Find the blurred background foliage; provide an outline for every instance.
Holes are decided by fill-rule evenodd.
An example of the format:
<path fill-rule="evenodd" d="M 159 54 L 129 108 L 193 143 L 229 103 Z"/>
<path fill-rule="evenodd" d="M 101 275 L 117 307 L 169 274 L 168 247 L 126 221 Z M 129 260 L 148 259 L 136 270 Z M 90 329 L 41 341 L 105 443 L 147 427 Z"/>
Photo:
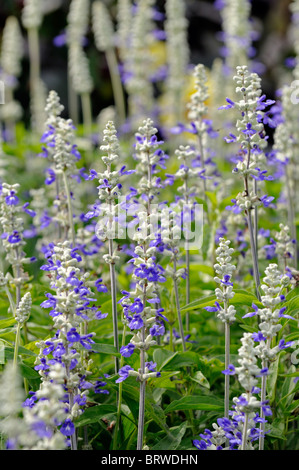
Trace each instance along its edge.
<path fill-rule="evenodd" d="M 289 32 L 290 19 L 289 6 L 291 0 L 252 0 L 252 19 L 255 29 L 260 33 L 258 39 L 254 44 L 256 51 L 255 59 L 262 65 L 263 88 L 268 97 L 273 96 L 279 84 L 278 80 L 287 70 L 286 59 L 294 54 Z M 70 4 L 70 0 L 44 0 L 44 8 L 45 14 L 40 34 L 42 78 L 48 89 L 55 89 L 59 95 L 67 110 L 67 46 L 56 47 L 53 40 L 64 31 Z M 186 0 L 186 16 L 189 24 L 188 35 L 191 64 L 202 63 L 210 68 L 215 58 L 221 55 L 221 42 L 219 34 L 221 30 L 221 15 L 214 5 L 214 0 Z M 109 73 L 104 54 L 98 52 L 94 44 L 93 34 L 90 27 L 87 36 L 87 42 L 85 49 L 90 61 L 90 66 L 95 86 L 92 96 L 92 104 L 94 116 L 98 115 L 101 110 L 113 103 L 113 96 Z M 0 7 L 0 41 L 5 22 L 8 16 L 14 15 L 18 18 L 23 32 L 25 53 L 23 60 L 22 73 L 16 93 L 16 98 L 22 105 L 25 112 L 25 122 L 29 123 L 29 64 L 26 34 L 21 22 L 21 13 L 23 6 L 23 0 L 1 0 Z M 116 20 L 116 0 L 105 0 L 105 4 L 109 9 L 113 19 Z M 157 0 L 156 7 L 161 12 L 165 12 L 165 1 Z"/>

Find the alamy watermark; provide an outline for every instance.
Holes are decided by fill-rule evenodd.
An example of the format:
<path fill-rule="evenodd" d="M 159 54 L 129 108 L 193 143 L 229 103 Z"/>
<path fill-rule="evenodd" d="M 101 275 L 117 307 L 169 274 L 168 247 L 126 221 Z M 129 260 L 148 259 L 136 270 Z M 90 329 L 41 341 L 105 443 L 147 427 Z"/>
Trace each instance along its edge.
<path fill-rule="evenodd" d="M 186 250 L 198 250 L 202 247 L 203 237 L 203 205 L 199 204 L 184 204 L 178 210 L 165 204 L 151 204 L 151 212 L 148 216 L 147 209 L 147 204 L 143 204 L 139 202 L 128 202 L 123 195 L 119 200 L 117 205 L 111 206 L 105 203 L 100 206 L 101 218 L 97 224 L 95 230 L 96 236 L 102 240 L 107 239 L 122 240 L 127 239 L 134 240 L 149 237 L 154 241 L 160 238 L 162 243 L 166 244 L 172 240 L 183 243 Z"/>

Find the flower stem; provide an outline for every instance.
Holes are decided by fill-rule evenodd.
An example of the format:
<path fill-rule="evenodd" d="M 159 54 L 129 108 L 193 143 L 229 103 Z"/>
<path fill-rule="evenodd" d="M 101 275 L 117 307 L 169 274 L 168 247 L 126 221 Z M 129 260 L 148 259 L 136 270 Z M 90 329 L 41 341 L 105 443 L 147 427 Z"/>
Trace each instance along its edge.
<path fill-rule="evenodd" d="M 246 450 L 247 446 L 247 439 L 248 427 L 249 415 L 246 411 L 245 413 L 245 417 L 243 427 L 242 442 L 241 446 L 241 450 Z"/>
<path fill-rule="evenodd" d="M 109 48 L 106 52 L 106 58 L 110 74 L 112 87 L 118 118 L 119 124 L 123 124 L 126 116 L 125 105 L 123 89 L 120 77 L 118 70 L 118 65 L 114 48 Z"/>
<path fill-rule="evenodd" d="M 20 333 L 21 327 L 19 321 L 17 325 L 16 337 L 14 351 L 14 356 L 13 363 L 16 368 L 17 365 L 18 352 L 20 341 Z"/>
<path fill-rule="evenodd" d="M 85 134 L 86 136 L 90 136 L 92 132 L 92 115 L 91 102 L 91 98 L 89 93 L 82 93 L 81 96 L 82 109 L 83 117 L 83 122 Z"/>
<path fill-rule="evenodd" d="M 227 370 L 230 363 L 230 324 L 226 320 L 225 325 L 225 369 Z M 225 396 L 224 401 L 225 417 L 228 418 L 229 416 L 229 400 L 230 382 L 230 378 L 229 374 L 225 374 Z"/>
<path fill-rule="evenodd" d="M 173 262 L 174 270 L 174 276 L 173 280 L 174 286 L 175 298 L 177 314 L 178 319 L 179 323 L 180 334 L 182 341 L 183 351 L 185 352 L 186 351 L 186 347 L 184 331 L 182 319 L 181 314 L 180 304 L 179 297 L 178 289 L 178 285 L 176 277 L 177 264 L 176 259 L 176 255 L 174 254 Z"/>
<path fill-rule="evenodd" d="M 68 207 L 69 227 L 71 235 L 72 243 L 74 249 L 75 246 L 75 232 L 73 218 L 73 214 L 71 197 L 70 192 L 69 185 L 66 173 L 64 172 L 63 171 L 63 176 L 65 189 L 66 193 Z"/>
<path fill-rule="evenodd" d="M 112 306 L 113 331 L 114 335 L 114 346 L 119 353 L 118 325 L 117 301 L 116 279 L 115 270 L 115 265 L 114 261 L 109 263 L 110 269 L 111 290 Z M 112 256 L 113 254 L 113 240 L 109 238 L 109 255 Z M 119 368 L 119 362 L 117 357 L 115 357 L 115 372 L 117 375 Z"/>
<path fill-rule="evenodd" d="M 119 384 L 118 394 L 117 411 L 116 425 L 115 423 L 115 426 L 113 440 L 113 450 L 117 450 L 117 444 L 118 436 L 121 420 L 121 415 L 122 395 L 122 387 L 123 383 L 121 381 Z M 125 344 L 126 334 L 126 325 L 125 323 L 123 327 L 122 342 L 122 346 L 126 345 Z M 123 365 L 124 361 L 124 357 L 122 356 L 121 355 L 120 364 L 120 369 Z"/>
<path fill-rule="evenodd" d="M 265 425 L 264 421 L 265 415 L 262 407 L 261 405 L 260 416 L 262 420 L 260 424 L 260 429 L 259 446 L 259 450 L 264 450 L 264 439 Z M 263 374 L 261 382 L 261 403 L 264 403 L 266 399 L 266 392 L 267 376 Z M 268 368 L 268 362 L 265 358 L 262 362 L 262 369 L 264 369 Z M 266 347 L 269 351 L 271 343 L 271 339 L 267 337 L 266 345 Z"/>
<path fill-rule="evenodd" d="M 251 248 L 253 265 L 253 270 L 255 282 L 256 291 L 256 295 L 259 301 L 261 300 L 260 291 L 259 292 L 260 286 L 260 278 L 258 264 L 258 260 L 255 242 L 254 232 L 253 228 L 251 215 L 250 210 L 246 210 L 245 212 L 249 231 Z"/>
<path fill-rule="evenodd" d="M 142 450 L 143 446 L 144 421 L 145 415 L 145 392 L 146 382 L 143 378 L 145 371 L 145 350 L 142 348 L 140 351 L 140 373 L 142 377 L 141 379 L 140 386 L 139 412 L 138 421 L 137 447 L 137 450 Z M 142 327 L 141 335 L 142 337 L 142 342 L 146 341 L 145 340 L 145 327 Z"/>

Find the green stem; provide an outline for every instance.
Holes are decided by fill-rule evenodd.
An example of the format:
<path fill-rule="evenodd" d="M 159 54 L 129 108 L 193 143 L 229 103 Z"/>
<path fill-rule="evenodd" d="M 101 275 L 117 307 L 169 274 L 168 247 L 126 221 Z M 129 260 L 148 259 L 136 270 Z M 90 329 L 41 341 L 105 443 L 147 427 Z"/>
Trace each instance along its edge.
<path fill-rule="evenodd" d="M 243 430 L 242 441 L 241 450 L 246 450 L 247 446 L 247 437 L 248 427 L 249 415 L 246 411 L 245 416 L 245 418 L 243 426 Z"/>
<path fill-rule="evenodd" d="M 117 450 L 117 445 L 118 435 L 120 427 L 121 417 L 122 394 L 122 388 L 123 384 L 121 381 L 119 384 L 118 394 L 117 413 L 116 421 L 113 438 L 113 450 Z M 126 345 L 125 344 L 126 336 L 126 324 L 124 324 L 122 338 L 122 346 Z M 124 357 L 122 356 L 121 355 L 120 364 L 120 369 L 123 365 L 124 361 Z"/>
<path fill-rule="evenodd" d="M 246 210 L 245 212 L 246 214 L 249 232 L 250 238 L 251 249 L 253 265 L 253 269 L 255 282 L 256 291 L 256 295 L 259 301 L 261 300 L 260 290 L 260 279 L 257 254 L 255 242 L 252 222 L 250 210 Z"/>
<path fill-rule="evenodd" d="M 125 104 L 123 88 L 118 69 L 118 65 L 116 56 L 114 48 L 109 48 L 106 52 L 106 58 L 110 74 L 112 87 L 118 118 L 118 123 L 123 124 L 125 120 L 126 116 Z"/>
<path fill-rule="evenodd" d="M 7 286 L 5 286 L 5 291 L 9 301 L 11 311 L 13 316 L 15 316 L 15 311 L 16 307 L 12 296 Z"/>
<path fill-rule="evenodd" d="M 230 363 L 230 324 L 227 322 L 225 322 L 225 369 L 227 370 Z M 229 416 L 229 400 L 230 382 L 230 378 L 228 374 L 225 374 L 225 417 L 228 418 Z"/>
<path fill-rule="evenodd" d="M 173 265 L 174 269 L 174 273 L 173 284 L 174 282 L 175 299 L 176 305 L 177 315 L 179 323 L 180 334 L 182 341 L 183 351 L 185 352 L 186 351 L 186 347 L 184 331 L 181 313 L 179 297 L 177 279 L 175 278 L 177 269 L 176 255 L 174 253 Z"/>
<path fill-rule="evenodd" d="M 114 261 L 109 263 L 110 269 L 111 290 L 112 306 L 112 314 L 113 326 L 114 342 L 114 346 L 119 353 L 118 325 L 117 300 L 116 278 L 115 271 L 115 265 Z M 113 254 L 113 240 L 109 238 L 109 255 L 112 256 Z M 119 362 L 118 357 L 115 357 L 115 372 L 117 375 L 119 368 Z"/>
<path fill-rule="evenodd" d="M 69 228 L 71 235 L 72 242 L 72 246 L 75 247 L 75 231 L 73 219 L 73 215 L 72 204 L 69 186 L 68 180 L 67 176 L 65 172 L 63 172 L 63 176 L 65 189 L 67 200 L 68 208 Z"/>
<path fill-rule="evenodd" d="M 78 100 L 78 96 L 72 85 L 72 80 L 69 68 L 68 66 L 68 105 L 70 118 L 72 119 L 73 123 L 77 126 L 79 122 L 79 111 Z"/>
<path fill-rule="evenodd" d="M 83 122 L 85 134 L 85 136 L 90 136 L 92 132 L 92 114 L 91 101 L 91 97 L 89 93 L 82 93 L 81 96 L 82 109 L 83 117 Z"/>
<path fill-rule="evenodd" d="M 16 368 L 17 364 L 18 353 L 20 341 L 20 333 L 21 327 L 19 321 L 17 325 L 16 337 L 15 341 L 14 354 L 13 364 Z"/>
<path fill-rule="evenodd" d="M 40 60 L 39 37 L 38 28 L 29 28 L 28 31 L 28 44 L 29 48 L 30 70 L 30 83 L 31 91 L 35 87 L 37 82 L 39 81 L 40 75 Z"/>
<path fill-rule="evenodd" d="M 137 450 L 142 450 L 143 446 L 144 423 L 145 415 L 145 392 L 146 382 L 143 378 L 145 371 L 145 350 L 142 348 L 140 351 L 140 373 L 142 377 L 141 379 L 140 386 L 139 412 L 138 421 L 137 445 Z M 141 331 L 142 341 L 143 343 L 145 340 L 145 327 L 143 327 Z"/>

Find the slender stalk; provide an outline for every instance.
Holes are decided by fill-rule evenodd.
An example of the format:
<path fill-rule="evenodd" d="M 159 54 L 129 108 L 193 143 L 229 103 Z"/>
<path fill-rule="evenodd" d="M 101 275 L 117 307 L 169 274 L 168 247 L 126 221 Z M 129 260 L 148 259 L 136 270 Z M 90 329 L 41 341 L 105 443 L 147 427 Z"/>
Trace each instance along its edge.
<path fill-rule="evenodd" d="M 68 208 L 69 225 L 69 229 L 71 234 L 72 244 L 74 248 L 75 246 L 75 231 L 73 219 L 73 215 L 72 204 L 69 186 L 68 180 L 67 176 L 65 172 L 63 172 L 63 176 L 65 189 L 66 193 Z"/>
<path fill-rule="evenodd" d="M 190 259 L 189 246 L 189 242 L 188 237 L 185 242 L 186 260 L 186 304 L 187 306 L 190 302 Z M 185 200 L 187 207 L 189 202 L 188 191 L 188 173 L 187 173 L 184 184 L 185 196 Z M 186 330 L 189 331 L 189 312 L 187 312 L 186 315 Z M 187 163 L 185 160 L 185 164 L 187 167 Z"/>
<path fill-rule="evenodd" d="M 137 445 L 137 450 L 142 450 L 143 446 L 144 423 L 145 413 L 145 393 L 146 381 L 142 379 L 145 372 L 145 350 L 141 348 L 140 353 L 140 373 L 142 377 L 140 384 L 140 388 L 139 411 L 138 422 Z M 146 341 L 145 340 L 145 327 L 142 327 L 141 334 L 142 342 Z"/>
<path fill-rule="evenodd" d="M 247 218 L 247 222 L 249 231 L 251 248 L 253 265 L 254 279 L 255 279 L 256 295 L 259 301 L 260 299 L 261 301 L 260 290 L 259 292 L 260 286 L 260 278 L 258 264 L 258 260 L 255 243 L 254 234 L 251 215 L 249 210 L 248 209 L 245 213 Z"/>
<path fill-rule="evenodd" d="M 294 196 L 292 193 L 291 185 L 290 182 L 291 180 L 288 169 L 288 164 L 285 171 L 286 177 L 287 196 L 288 198 L 288 222 L 291 232 L 292 237 L 295 242 L 294 257 L 294 261 L 295 269 L 297 269 L 298 260 L 297 259 L 297 237 L 295 219 Z"/>
<path fill-rule="evenodd" d="M 262 421 L 260 424 L 260 429 L 259 446 L 259 450 L 264 450 L 264 440 L 265 424 L 263 421 L 265 417 L 264 411 L 263 410 L 261 406 L 260 415 Z M 264 403 L 266 399 L 266 392 L 267 376 L 263 375 L 262 377 L 261 384 L 261 403 Z M 262 362 L 262 367 L 263 369 L 268 367 L 268 361 L 264 359 Z M 266 345 L 267 349 L 269 349 L 270 348 L 271 340 L 270 338 L 267 338 Z"/>
<path fill-rule="evenodd" d="M 16 309 L 14 301 L 12 296 L 7 286 L 5 286 L 5 291 L 9 301 L 11 311 L 14 316 L 15 314 L 15 309 Z"/>
<path fill-rule="evenodd" d="M 118 323 L 117 302 L 117 293 L 116 284 L 115 265 L 114 261 L 109 263 L 110 269 L 111 290 L 112 306 L 113 331 L 114 333 L 114 346 L 119 353 L 118 327 Z M 112 256 L 113 254 L 113 241 L 114 240 L 110 239 L 108 244 L 109 248 L 109 255 Z M 115 372 L 117 375 L 119 368 L 119 361 L 117 357 L 115 357 Z"/>
<path fill-rule="evenodd" d="M 189 244 L 187 240 L 186 243 L 186 304 L 187 306 L 190 302 L 190 261 Z M 186 329 L 188 333 L 190 327 L 189 318 L 189 312 L 187 312 L 186 315 L 186 319 L 185 324 L 186 322 Z"/>
<path fill-rule="evenodd" d="M 206 169 L 205 168 L 204 148 L 202 141 L 202 136 L 198 134 L 199 154 L 200 152 L 201 166 L 202 170 Z M 208 205 L 208 201 L 206 193 L 207 190 L 206 185 L 206 181 L 204 178 L 202 179 L 203 183 L 204 199 L 206 203 L 207 209 L 207 221 L 209 224 L 209 216 Z"/>
<path fill-rule="evenodd" d="M 71 77 L 69 67 L 68 69 L 68 103 L 69 113 L 70 117 L 75 125 L 78 125 L 79 121 L 79 111 L 78 100 L 78 96 L 72 85 L 72 79 Z"/>
<path fill-rule="evenodd" d="M 28 31 L 28 44 L 29 48 L 30 68 L 30 81 L 31 93 L 40 77 L 40 60 L 39 37 L 38 28 L 29 28 Z"/>
<path fill-rule="evenodd" d="M 119 384 L 118 394 L 117 413 L 115 428 L 114 430 L 113 443 L 113 450 L 117 450 L 117 446 L 118 434 L 120 427 L 121 419 L 121 415 L 122 395 L 122 388 L 123 384 L 121 381 Z M 126 345 L 125 344 L 126 336 L 126 324 L 124 324 L 122 338 L 122 346 Z M 124 361 L 124 357 L 122 356 L 121 355 L 120 364 L 120 369 L 123 365 Z"/>
<path fill-rule="evenodd" d="M 242 442 L 241 446 L 241 450 L 246 450 L 247 446 L 247 438 L 248 428 L 249 414 L 247 413 L 245 413 L 245 418 L 243 427 Z"/>
<path fill-rule="evenodd" d="M 184 332 L 182 319 L 180 305 L 178 289 L 178 285 L 177 281 L 174 276 L 173 280 L 174 286 L 175 298 L 177 314 L 179 323 L 180 334 L 182 341 L 183 350 L 185 353 L 186 349 L 186 346 Z M 173 264 L 174 270 L 174 275 L 175 277 L 177 268 L 176 255 L 174 254 Z"/>
<path fill-rule="evenodd" d="M 14 356 L 13 363 L 15 367 L 17 366 L 17 362 L 19 346 L 20 342 L 20 333 L 21 327 L 19 321 L 17 325 L 16 337 L 14 351 Z"/>
<path fill-rule="evenodd" d="M 106 51 L 106 58 L 110 74 L 112 87 L 118 118 L 118 122 L 122 124 L 125 120 L 126 116 L 125 104 L 123 88 L 118 69 L 118 65 L 114 49 L 110 48 Z"/>
<path fill-rule="evenodd" d="M 71 450 L 77 450 L 77 439 L 76 432 L 74 432 L 70 437 L 71 446 Z M 69 395 L 69 403 L 70 409 L 72 408 L 73 404 L 73 392 L 70 392 Z"/>
<path fill-rule="evenodd" d="M 255 242 L 256 252 L 258 252 L 258 209 L 256 205 L 254 208 L 254 236 Z M 257 180 L 254 180 L 254 192 L 256 196 L 258 192 L 258 189 Z"/>
<path fill-rule="evenodd" d="M 227 370 L 230 363 L 230 326 L 229 322 L 225 322 L 225 369 Z M 228 418 L 229 416 L 229 403 L 230 381 L 230 376 L 227 374 L 225 374 L 225 396 L 224 401 L 225 417 Z"/>
<path fill-rule="evenodd" d="M 89 93 L 82 93 L 81 96 L 82 109 L 83 117 L 83 122 L 85 134 L 86 136 L 90 136 L 92 132 L 92 113 L 91 102 L 91 98 Z"/>

